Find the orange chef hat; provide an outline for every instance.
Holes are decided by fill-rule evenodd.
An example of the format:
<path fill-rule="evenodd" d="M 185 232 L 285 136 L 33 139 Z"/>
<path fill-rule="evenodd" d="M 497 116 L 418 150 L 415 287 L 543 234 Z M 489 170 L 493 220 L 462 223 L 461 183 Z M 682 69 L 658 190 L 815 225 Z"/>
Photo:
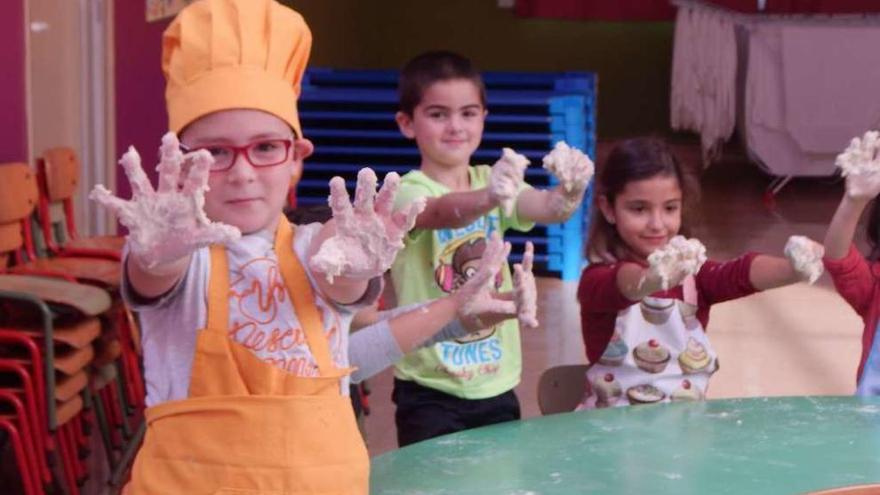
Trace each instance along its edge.
<path fill-rule="evenodd" d="M 179 133 L 186 125 L 207 114 L 226 109 L 255 109 L 268 112 L 286 121 L 299 137 L 303 137 L 297 111 L 297 102 L 301 89 L 301 82 L 311 49 L 312 35 L 301 14 L 272 0 L 198 0 L 182 10 L 163 34 L 162 68 L 167 81 L 166 98 L 170 130 Z"/>

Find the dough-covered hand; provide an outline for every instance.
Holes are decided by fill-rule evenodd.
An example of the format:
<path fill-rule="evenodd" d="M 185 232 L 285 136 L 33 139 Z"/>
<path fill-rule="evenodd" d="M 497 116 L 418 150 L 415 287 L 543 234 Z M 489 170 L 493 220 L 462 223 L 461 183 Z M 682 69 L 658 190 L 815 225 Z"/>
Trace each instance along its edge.
<path fill-rule="evenodd" d="M 490 197 L 494 203 L 501 206 L 506 216 L 511 216 L 514 211 L 517 197 L 524 179 L 525 171 L 529 163 L 527 158 L 509 148 L 503 148 L 501 157 L 492 167 L 490 175 L 488 188 Z"/>
<path fill-rule="evenodd" d="M 416 218 L 425 206 L 424 198 L 414 201 L 398 212 L 393 212 L 393 204 L 400 181 L 399 175 L 393 172 L 387 173 L 380 191 L 376 193 L 377 175 L 369 168 L 362 168 L 358 174 L 354 203 L 352 205 L 343 179 L 337 176 L 330 180 L 330 204 L 335 222 L 336 235 L 324 241 L 310 263 L 312 269 L 324 274 L 331 283 L 336 276 L 357 279 L 368 279 L 381 275 L 390 268 L 396 255 L 404 247 L 403 236 L 414 226 Z"/>
<path fill-rule="evenodd" d="M 570 198 L 579 201 L 594 173 L 595 168 L 591 159 L 579 149 L 567 145 L 564 141 L 556 142 L 554 149 L 543 158 L 543 167 L 557 178 L 565 195 Z"/>
<path fill-rule="evenodd" d="M 114 212 L 129 231 L 128 238 L 132 258 L 148 269 L 163 263 L 179 259 L 206 245 L 233 241 L 241 236 L 239 229 L 233 226 L 210 221 L 204 211 L 205 193 L 208 189 L 208 176 L 213 159 L 207 151 L 202 150 L 184 155 L 180 150 L 179 141 L 174 133 L 168 132 L 162 139 L 160 164 L 156 167 L 159 173 L 158 188 L 154 189 L 142 168 L 140 156 L 132 146 L 120 160 L 131 186 L 132 198 L 126 201 L 115 196 L 102 185 L 96 185 L 88 197 Z M 181 167 L 186 160 L 191 165 L 185 178 L 181 181 Z"/>
<path fill-rule="evenodd" d="M 704 245 L 696 239 L 687 239 L 682 236 L 674 236 L 665 246 L 654 251 L 647 258 L 649 265 L 645 279 L 659 280 L 663 290 L 679 285 L 686 277 L 697 273 L 706 261 L 706 250 Z"/>
<path fill-rule="evenodd" d="M 517 309 L 517 315 L 519 322 L 521 328 L 537 328 L 539 324 L 537 318 L 537 293 L 535 280 L 532 270 L 534 254 L 534 247 L 531 242 L 527 242 L 523 256 L 522 262 L 514 265 L 514 287 L 515 301 Z"/>
<path fill-rule="evenodd" d="M 517 307 L 514 301 L 500 297 L 495 290 L 494 284 L 497 275 L 506 261 L 511 248 L 510 243 L 503 242 L 496 231 L 487 239 L 487 243 L 476 272 L 453 295 L 459 302 L 459 312 L 458 317 L 464 326 L 470 330 L 476 330 L 488 328 L 499 322 L 517 316 Z"/>
<path fill-rule="evenodd" d="M 862 138 L 854 137 L 846 150 L 837 156 L 835 163 L 841 170 L 843 175 L 846 179 L 846 191 L 848 196 L 854 199 L 872 199 L 880 193 L 880 157 L 878 153 L 880 149 L 880 133 L 876 131 L 867 131 Z"/>
<path fill-rule="evenodd" d="M 783 252 L 790 262 L 793 268 L 801 277 L 804 280 L 811 284 L 815 283 L 824 271 L 824 266 L 822 260 L 824 256 L 824 247 L 820 244 L 804 236 L 792 236 L 788 239 Z"/>

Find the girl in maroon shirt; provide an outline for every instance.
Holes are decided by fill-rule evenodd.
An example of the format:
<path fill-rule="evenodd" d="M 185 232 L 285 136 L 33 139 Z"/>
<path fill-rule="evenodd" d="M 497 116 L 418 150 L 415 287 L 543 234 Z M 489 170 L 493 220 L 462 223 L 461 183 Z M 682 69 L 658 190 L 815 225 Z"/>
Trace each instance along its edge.
<path fill-rule="evenodd" d="M 591 265 L 583 271 L 578 290 L 583 335 L 590 367 L 587 373 L 588 388 L 582 407 L 586 408 L 704 398 L 709 376 L 718 368 L 716 355 L 705 334 L 710 305 L 803 280 L 807 274 L 797 271 L 788 259 L 749 252 L 729 262 L 706 261 L 696 273 L 688 273 L 686 269 L 676 270 L 666 289 L 662 277 L 648 266 L 647 257 L 676 235 L 689 235 L 688 210 L 697 190 L 691 177 L 687 175 L 662 139 L 636 138 L 618 143 L 598 172 L 588 252 Z M 821 246 L 810 241 L 808 245 L 813 270 L 821 267 Z"/>
<path fill-rule="evenodd" d="M 880 136 L 877 131 L 870 131 L 861 138 L 855 138 L 848 149 L 837 158 L 837 164 L 843 168 L 846 176 L 846 192 L 829 226 L 824 243 L 826 251 L 825 265 L 839 293 L 863 319 L 862 351 L 858 368 L 856 394 L 860 396 L 880 396 L 880 339 L 876 338 L 880 316 L 880 203 L 875 198 L 880 192 L 880 167 L 877 162 L 880 148 Z M 867 257 L 861 254 L 852 243 L 861 214 L 871 204 L 868 220 L 865 225 L 870 251 Z"/>

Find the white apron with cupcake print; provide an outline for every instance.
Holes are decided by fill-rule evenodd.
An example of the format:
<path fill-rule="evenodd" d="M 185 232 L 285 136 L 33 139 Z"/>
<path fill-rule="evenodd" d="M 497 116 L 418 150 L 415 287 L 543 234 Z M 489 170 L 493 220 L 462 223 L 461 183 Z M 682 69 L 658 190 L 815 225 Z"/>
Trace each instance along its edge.
<path fill-rule="evenodd" d="M 601 358 L 587 370 L 587 394 L 578 409 L 596 408 L 686 400 L 700 400 L 704 398 L 710 376 L 718 369 L 717 357 L 696 315 L 697 297 L 694 277 L 688 277 L 683 283 L 684 300 L 647 297 L 639 304 L 635 304 L 618 313 L 613 336 Z"/>

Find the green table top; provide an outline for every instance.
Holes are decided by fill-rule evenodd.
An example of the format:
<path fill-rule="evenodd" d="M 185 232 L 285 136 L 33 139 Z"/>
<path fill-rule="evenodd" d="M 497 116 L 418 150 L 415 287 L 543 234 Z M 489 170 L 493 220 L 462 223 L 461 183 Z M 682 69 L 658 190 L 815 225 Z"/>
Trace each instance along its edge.
<path fill-rule="evenodd" d="M 880 482 L 880 400 L 849 397 L 807 397 L 761 398 L 634 406 L 555 415 L 479 428 L 429 440 L 372 459 L 371 494 L 541 495 L 587 493 L 614 494 L 794 494 L 833 487 Z"/>

